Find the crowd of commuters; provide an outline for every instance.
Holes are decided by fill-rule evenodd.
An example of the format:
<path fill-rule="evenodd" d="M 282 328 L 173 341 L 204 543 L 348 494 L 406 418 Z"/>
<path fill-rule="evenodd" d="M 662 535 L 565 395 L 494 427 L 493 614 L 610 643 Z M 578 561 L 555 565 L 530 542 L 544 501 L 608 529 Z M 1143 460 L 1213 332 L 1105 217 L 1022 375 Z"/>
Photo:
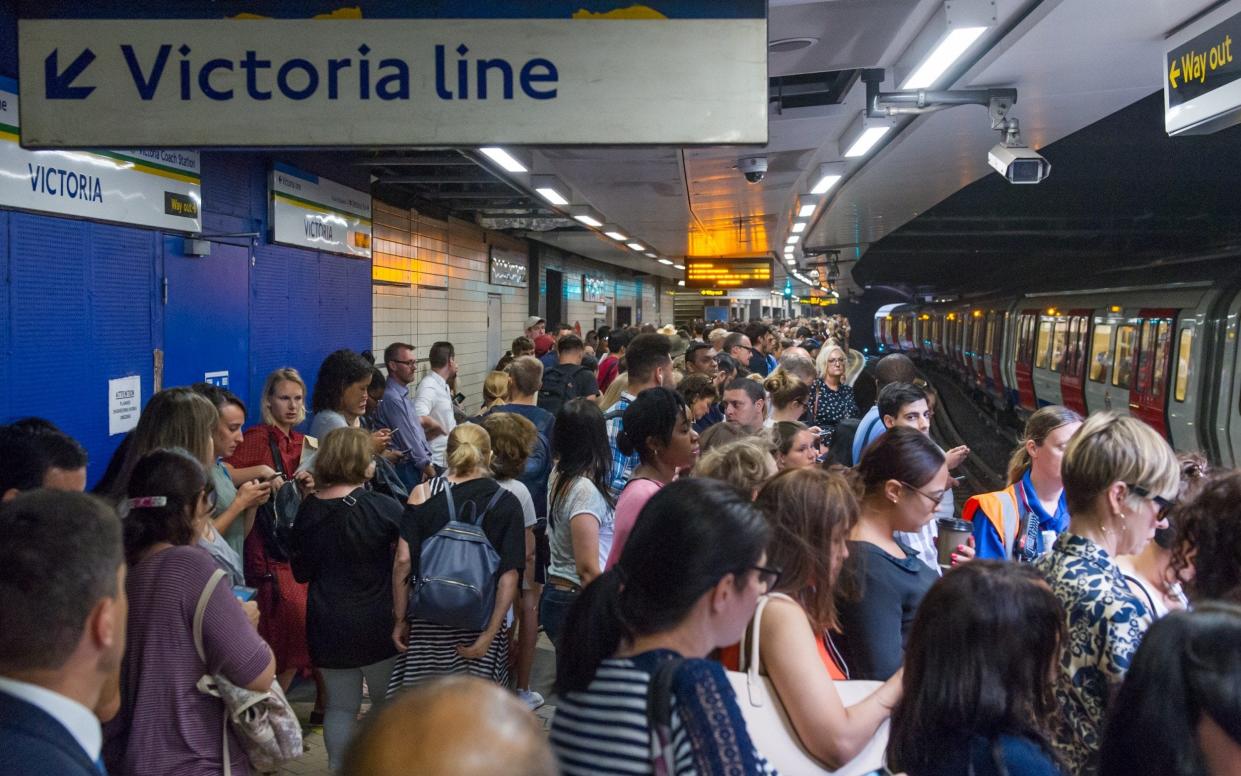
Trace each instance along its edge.
<path fill-rule="evenodd" d="M 391 343 L 378 370 L 364 355 L 341 349 L 323 359 L 311 395 L 296 369 L 274 370 L 257 397 L 262 421 L 246 429 L 247 405 L 226 389 L 204 384 L 156 393 L 88 496 L 85 450 L 50 422 L 30 417 L 0 428 L 0 774 L 206 774 L 254 772 L 252 723 L 229 713 L 233 693 L 271 705 L 273 725 L 295 680 L 314 681 L 329 765 L 337 773 L 578 773 L 759 774 L 779 771 L 789 745 L 826 773 L 880 746 L 891 771 L 913 774 L 1225 774 L 1241 760 L 1241 473 L 1213 469 L 1202 455 L 1175 453 L 1154 430 L 1131 417 L 1046 407 L 1030 416 L 1003 490 L 972 496 L 957 513 L 952 472 L 971 451 L 938 446 L 930 434 L 936 398 L 907 357 L 890 354 L 871 369 L 878 392 L 872 407 L 854 389 L 861 365 L 843 318 L 738 325 L 642 326 L 580 332 L 533 317 L 486 381 L 473 418 L 460 407 L 454 345 L 435 342 L 421 371 L 412 344 Z M 554 649 L 558 703 L 547 735 L 530 712 L 545 702 L 530 680 L 541 631 Z M 755 725 L 753 700 L 730 682 L 761 675 L 783 723 Z"/>

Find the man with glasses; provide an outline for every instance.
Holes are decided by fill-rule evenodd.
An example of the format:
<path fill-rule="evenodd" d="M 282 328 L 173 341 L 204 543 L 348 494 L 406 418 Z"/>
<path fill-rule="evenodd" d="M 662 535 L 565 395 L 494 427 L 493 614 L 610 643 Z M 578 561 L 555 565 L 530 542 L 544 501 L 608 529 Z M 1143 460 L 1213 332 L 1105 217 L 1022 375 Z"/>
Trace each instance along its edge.
<path fill-rule="evenodd" d="M 403 483 L 410 489 L 436 474 L 426 433 L 427 427 L 439 428 L 439 424 L 430 417 L 420 418 L 415 412 L 409 389 L 416 376 L 416 361 L 413 355 L 413 346 L 402 342 L 394 342 L 384 349 L 384 360 L 388 373 L 384 396 L 376 410 L 376 417 L 381 425 L 392 430 L 391 447 L 403 453 L 403 458 L 395 465 Z"/>
<path fill-rule="evenodd" d="M 879 395 L 877 406 L 885 430 L 900 426 L 914 429 L 925 435 L 930 436 L 930 425 L 933 412 L 930 407 L 927 393 L 917 385 L 910 383 L 893 383 L 884 387 Z M 933 519 L 929 521 L 916 533 L 897 532 L 896 538 L 916 550 L 920 559 L 933 570 L 939 571 L 937 545 L 938 529 L 937 520 L 946 517 L 953 517 L 955 510 L 954 496 L 950 486 L 941 494 L 933 494 L 918 490 L 919 494 L 931 500 L 938 496 L 938 502 Z M 945 453 L 947 467 L 950 471 L 961 464 L 969 452 L 969 447 L 961 446 Z M 972 536 L 968 545 L 957 553 L 968 559 L 975 555 Z"/>
<path fill-rule="evenodd" d="M 740 332 L 733 332 L 723 340 L 722 351 L 735 359 L 748 375 L 751 357 L 754 351 L 749 337 Z M 739 373 L 739 377 L 745 376 Z"/>

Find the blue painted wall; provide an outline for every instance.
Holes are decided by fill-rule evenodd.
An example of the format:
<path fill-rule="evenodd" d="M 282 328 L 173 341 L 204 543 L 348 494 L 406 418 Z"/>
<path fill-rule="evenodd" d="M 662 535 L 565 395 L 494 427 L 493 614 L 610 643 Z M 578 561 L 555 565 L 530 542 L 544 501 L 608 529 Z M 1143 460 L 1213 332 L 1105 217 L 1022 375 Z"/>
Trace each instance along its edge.
<path fill-rule="evenodd" d="M 166 351 L 165 387 L 201 378 L 206 371 L 229 370 L 231 387 L 249 404 L 251 423 L 259 420 L 259 396 L 265 376 L 275 367 L 294 366 L 312 387 L 321 358 L 336 348 L 366 349 L 372 339 L 370 262 L 268 243 L 267 173 L 271 159 L 263 154 L 213 152 L 202 155 L 204 233 L 258 232 L 260 236 L 252 249 L 245 238 L 213 247 L 212 257 L 185 257 L 181 237 L 150 230 L 0 209 L 0 321 L 0 420 L 29 415 L 47 416 L 84 444 L 91 455 L 90 481 L 97 480 L 120 438 L 107 435 L 107 380 L 122 376 L 140 374 L 144 403 L 153 391 L 155 349 Z M 163 278 L 169 278 L 169 304 L 163 304 Z"/>

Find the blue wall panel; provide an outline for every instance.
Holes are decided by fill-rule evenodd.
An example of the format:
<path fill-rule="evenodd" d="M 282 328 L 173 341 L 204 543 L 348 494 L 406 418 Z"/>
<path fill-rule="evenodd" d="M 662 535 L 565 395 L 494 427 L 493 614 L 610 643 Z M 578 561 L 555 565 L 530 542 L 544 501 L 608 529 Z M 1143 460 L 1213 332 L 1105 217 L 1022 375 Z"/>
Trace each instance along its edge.
<path fill-rule="evenodd" d="M 12 329 L 10 298 L 9 218 L 9 211 L 0 211 L 0 419 L 10 417 L 10 379 L 13 356 L 11 348 L 11 327 Z"/>

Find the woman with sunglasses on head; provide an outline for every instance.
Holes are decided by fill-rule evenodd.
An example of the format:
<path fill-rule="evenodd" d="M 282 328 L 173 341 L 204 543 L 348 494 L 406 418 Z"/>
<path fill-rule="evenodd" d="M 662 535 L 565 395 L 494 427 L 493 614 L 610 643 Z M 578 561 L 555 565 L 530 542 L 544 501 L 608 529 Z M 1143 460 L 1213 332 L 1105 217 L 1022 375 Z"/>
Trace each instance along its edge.
<path fill-rule="evenodd" d="M 917 552 L 893 535 L 898 532 L 915 533 L 934 517 L 936 508 L 950 484 L 944 454 L 928 436 L 908 427 L 894 426 L 867 448 L 855 471 L 862 484 L 861 515 L 851 531 L 837 601 L 841 627 L 840 647 L 853 679 L 888 680 L 901 665 L 904 647 L 918 604 L 940 575 L 921 560 Z"/>
<path fill-rule="evenodd" d="M 721 665 L 705 658 L 713 650 L 739 641 L 760 597 L 779 576 L 764 558 L 770 532 L 761 514 L 731 487 L 711 480 L 685 479 L 668 484 L 646 504 L 616 565 L 585 588 L 570 609 L 561 639 L 573 647 L 558 654 L 557 683 L 560 700 L 549 736 L 565 774 L 621 773 L 646 774 L 657 772 L 652 761 L 652 742 L 663 744 L 665 773 L 683 776 L 770 774 L 771 770 L 754 746 Z M 657 725 L 647 713 L 651 683 L 658 678 L 666 682 L 668 722 Z"/>
<path fill-rule="evenodd" d="M 1118 556 L 1139 553 L 1160 527 L 1167 527 L 1161 512 L 1177 494 L 1181 470 L 1168 443 L 1148 425 L 1137 419 L 1104 412 L 1090 416 L 1069 443 L 1062 466 L 1066 500 L 1071 515 L 1069 528 L 1059 536 L 1051 551 L 1034 562 L 1065 609 L 1068 640 L 1055 681 L 1056 700 L 1063 718 L 1052 743 L 1072 774 L 1095 774 L 1101 731 L 1110 700 L 1120 684 L 1152 617 L 1149 605 L 1130 589 L 1115 561 Z"/>
<path fill-rule="evenodd" d="M 1206 485 L 1210 472 L 1209 462 L 1200 453 L 1183 453 L 1177 455 L 1181 476 L 1176 504 L 1164 512 L 1163 517 L 1168 523 L 1167 527 L 1157 529 L 1153 538 L 1140 553 L 1118 557 L 1117 563 L 1130 587 L 1150 608 L 1155 618 L 1163 617 L 1172 611 L 1189 608 L 1189 601 L 1173 569 L 1174 550 L 1183 520 L 1182 514 L 1195 495 Z"/>

